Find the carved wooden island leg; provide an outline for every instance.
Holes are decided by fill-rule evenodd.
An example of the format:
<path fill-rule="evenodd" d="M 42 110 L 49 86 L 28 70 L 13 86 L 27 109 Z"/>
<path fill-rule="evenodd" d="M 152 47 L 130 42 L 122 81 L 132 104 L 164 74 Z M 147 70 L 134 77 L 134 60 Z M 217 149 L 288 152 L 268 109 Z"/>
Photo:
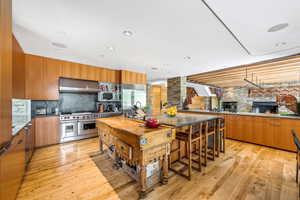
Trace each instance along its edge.
<path fill-rule="evenodd" d="M 140 198 L 145 198 L 147 193 L 146 190 L 146 167 L 143 165 L 142 164 L 140 171 Z"/>
<path fill-rule="evenodd" d="M 162 184 L 166 185 L 168 182 L 168 170 L 169 166 L 168 161 L 168 154 L 166 154 L 164 155 L 163 164 L 163 171 Z"/>

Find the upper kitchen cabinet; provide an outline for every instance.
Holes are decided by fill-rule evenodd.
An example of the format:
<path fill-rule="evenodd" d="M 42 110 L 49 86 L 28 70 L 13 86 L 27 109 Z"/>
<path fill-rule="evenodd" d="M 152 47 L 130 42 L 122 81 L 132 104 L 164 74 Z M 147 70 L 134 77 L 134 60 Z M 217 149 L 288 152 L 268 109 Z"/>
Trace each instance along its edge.
<path fill-rule="evenodd" d="M 12 81 L 13 95 L 12 93 L 13 98 L 24 99 L 25 97 L 25 55 L 21 47 L 15 37 L 13 35 L 12 50 L 12 76 Z"/>
<path fill-rule="evenodd" d="M 58 60 L 52 59 L 44 59 L 43 78 L 44 86 L 43 90 L 44 100 L 58 100 L 59 98 L 59 94 L 58 87 L 59 77 L 61 73 L 60 70 L 61 70 L 62 62 Z"/>
<path fill-rule="evenodd" d="M 126 71 L 127 70 L 122 70 L 121 73 L 121 83 L 126 84 L 143 84 L 145 85 L 147 83 L 147 79 L 146 74 L 134 72 Z"/>
<path fill-rule="evenodd" d="M 25 91 L 27 99 L 36 100 L 59 100 L 58 83 L 58 79 L 59 79 L 62 62 L 54 59 L 42 58 L 44 57 L 30 55 L 26 55 L 26 70 L 25 87 L 26 87 Z"/>
<path fill-rule="evenodd" d="M 98 68 L 93 66 L 85 65 L 81 65 L 80 68 L 81 79 L 88 80 L 98 81 Z"/>
<path fill-rule="evenodd" d="M 45 100 L 43 92 L 44 94 L 43 68 L 43 62 L 44 62 L 42 57 L 30 55 L 25 55 L 25 94 L 27 99 L 36 100 Z"/>
<path fill-rule="evenodd" d="M 103 82 L 108 82 L 119 83 L 120 81 L 120 71 L 110 69 L 102 68 L 98 68 L 98 81 Z"/>
<path fill-rule="evenodd" d="M 65 78 L 69 78 L 80 79 L 81 77 L 81 65 L 77 63 L 68 62 L 66 61 L 62 61 L 61 72 L 61 76 Z"/>

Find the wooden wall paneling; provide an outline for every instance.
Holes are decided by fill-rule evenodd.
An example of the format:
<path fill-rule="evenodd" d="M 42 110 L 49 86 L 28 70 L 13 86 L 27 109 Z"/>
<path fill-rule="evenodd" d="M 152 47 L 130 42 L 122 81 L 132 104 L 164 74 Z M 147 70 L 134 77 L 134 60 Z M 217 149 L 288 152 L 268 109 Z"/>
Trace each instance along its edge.
<path fill-rule="evenodd" d="M 12 94 L 13 98 L 25 99 L 25 55 L 21 47 L 15 37 L 13 35 L 12 52 Z"/>
<path fill-rule="evenodd" d="M 60 139 L 59 122 L 59 117 L 53 116 L 55 117 L 44 117 L 36 118 L 35 121 L 35 143 L 36 147 L 41 147 L 45 146 L 59 143 Z"/>
<path fill-rule="evenodd" d="M 44 99 L 47 100 L 59 100 L 59 89 L 58 91 L 59 85 L 59 77 L 61 73 L 62 62 L 58 60 L 54 59 L 44 59 L 43 78 L 44 84 L 43 82 L 44 88 L 43 87 Z"/>
<path fill-rule="evenodd" d="M 25 58 L 25 72 L 26 70 L 25 78 L 26 76 L 25 83 L 25 91 L 26 97 L 27 99 L 36 100 L 45 100 L 44 93 L 44 91 L 43 70 L 44 61 L 42 57 L 30 55 L 26 55 Z"/>
<path fill-rule="evenodd" d="M 0 47 L 1 45 L 0 52 L 0 132 L 1 130 L 0 137 L 0 146 L 7 142 L 11 139 L 11 110 L 12 88 L 12 0 L 1 0 L 0 3 Z"/>

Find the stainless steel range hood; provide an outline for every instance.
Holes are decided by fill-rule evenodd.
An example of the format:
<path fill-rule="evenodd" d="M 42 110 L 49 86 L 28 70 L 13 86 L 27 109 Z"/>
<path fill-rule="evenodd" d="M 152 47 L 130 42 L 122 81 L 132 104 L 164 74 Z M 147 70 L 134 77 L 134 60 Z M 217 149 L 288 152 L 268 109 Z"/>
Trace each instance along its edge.
<path fill-rule="evenodd" d="M 98 93 L 99 91 L 99 85 L 97 81 L 92 81 L 80 80 L 74 79 L 60 78 L 59 83 L 59 90 L 60 92 L 64 92 L 83 93 Z"/>
<path fill-rule="evenodd" d="M 211 97 L 217 96 L 214 94 L 212 94 L 208 86 L 194 83 L 188 82 L 186 84 L 187 87 L 195 88 L 194 89 L 198 96 Z"/>

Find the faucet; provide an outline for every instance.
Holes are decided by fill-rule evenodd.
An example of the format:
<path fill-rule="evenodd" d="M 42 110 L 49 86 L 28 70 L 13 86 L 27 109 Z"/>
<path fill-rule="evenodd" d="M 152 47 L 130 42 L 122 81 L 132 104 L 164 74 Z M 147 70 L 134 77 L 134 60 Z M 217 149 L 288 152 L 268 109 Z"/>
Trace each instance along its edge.
<path fill-rule="evenodd" d="M 140 101 L 136 101 L 135 105 L 138 107 L 137 104 L 141 105 L 139 107 L 141 110 L 142 104 Z"/>

